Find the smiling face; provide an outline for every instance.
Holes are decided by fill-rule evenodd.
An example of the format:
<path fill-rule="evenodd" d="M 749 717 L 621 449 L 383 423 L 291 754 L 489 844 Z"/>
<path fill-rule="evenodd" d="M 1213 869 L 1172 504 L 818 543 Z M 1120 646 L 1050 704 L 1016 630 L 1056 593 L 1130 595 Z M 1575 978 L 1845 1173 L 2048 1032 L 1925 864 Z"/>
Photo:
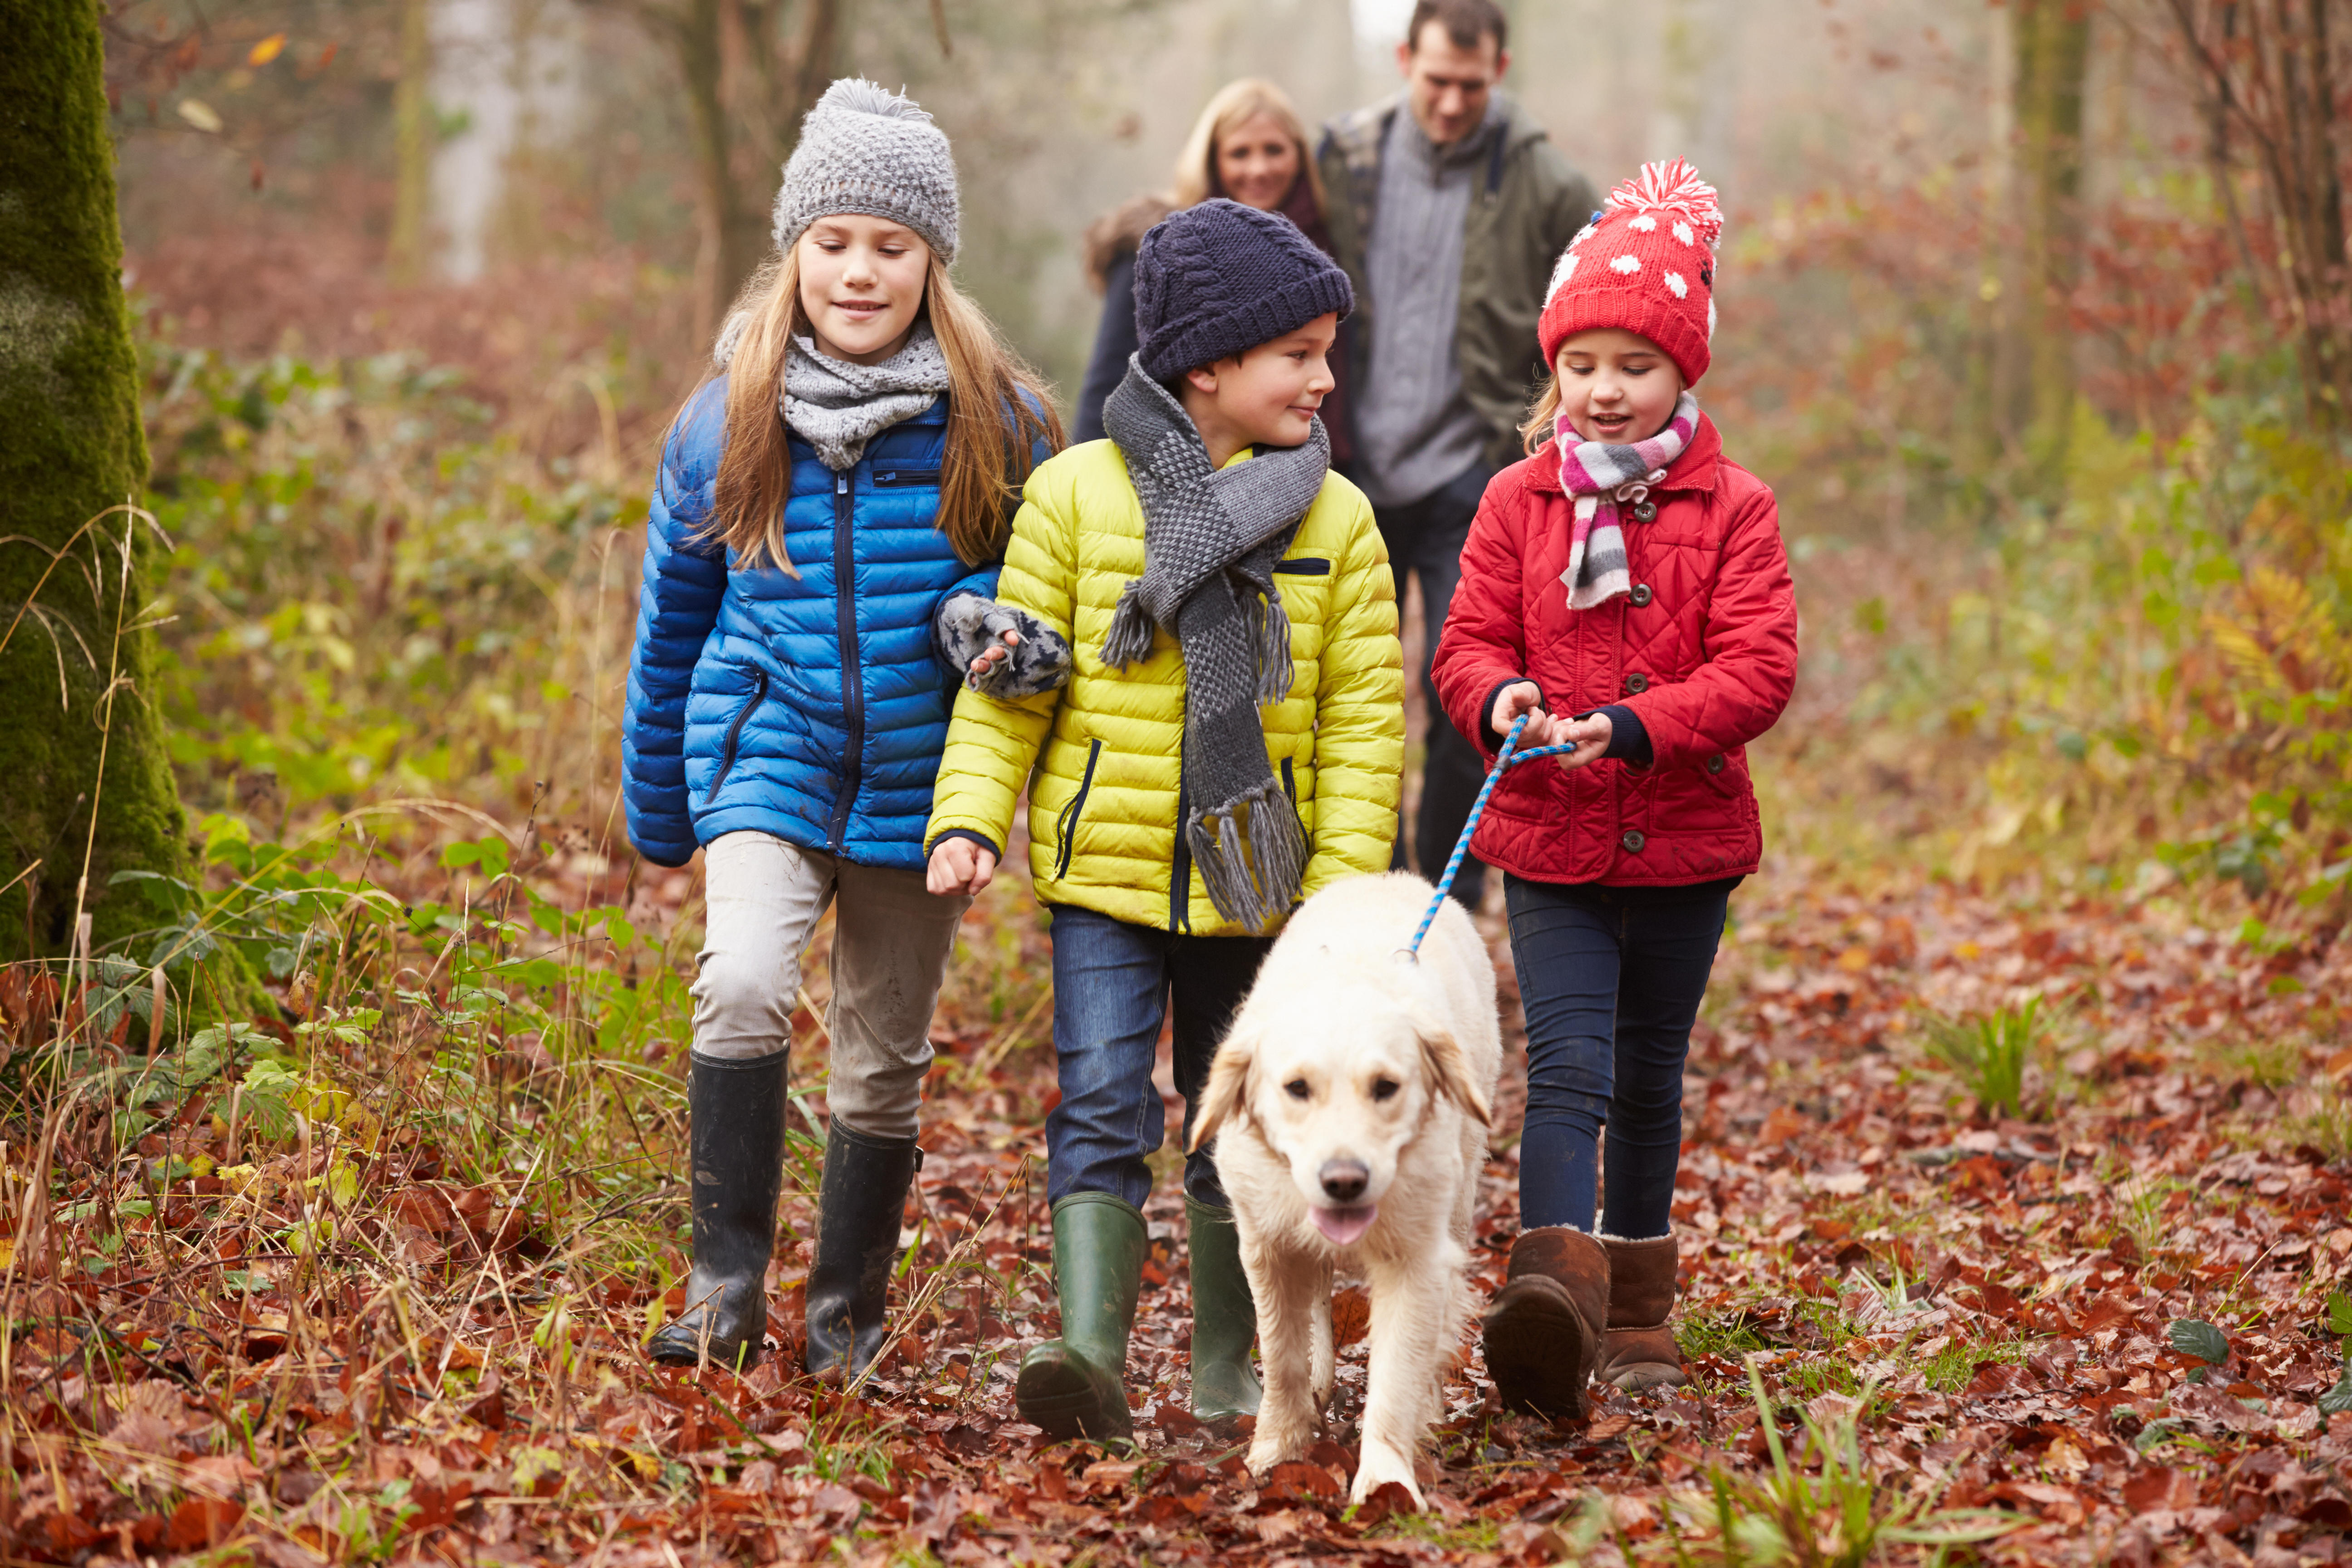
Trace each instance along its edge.
<path fill-rule="evenodd" d="M 1672 417 L 1684 385 L 1675 362 L 1651 340 L 1620 328 L 1596 328 L 1576 333 L 1563 342 L 1555 361 L 1560 410 L 1580 439 L 1622 445 L 1644 440 L 1663 430 Z"/>
<path fill-rule="evenodd" d="M 1188 371 L 1178 387 L 1180 399 L 1201 434 L 1213 463 L 1220 466 L 1244 447 L 1297 447 L 1307 439 L 1315 415 L 1335 384 L 1328 357 L 1336 340 L 1338 316 L 1327 312 L 1294 331 L 1246 351 L 1243 355 Z"/>
<path fill-rule="evenodd" d="M 865 215 L 833 215 L 816 220 L 796 242 L 801 302 L 820 352 L 847 363 L 878 363 L 903 347 L 923 303 L 930 258 L 929 245 L 903 225 Z"/>
<path fill-rule="evenodd" d="M 1270 113 L 1260 112 L 1234 125 L 1217 140 L 1213 152 L 1218 183 L 1232 199 L 1260 210 L 1272 211 L 1279 208 L 1291 191 L 1301 169 L 1300 148 L 1280 121 Z"/>
<path fill-rule="evenodd" d="M 1494 88 L 1501 81 L 1510 58 L 1491 34 L 1480 36 L 1475 47 L 1465 48 L 1454 41 L 1441 20 L 1425 21 L 1417 38 L 1398 46 L 1399 66 L 1408 83 L 1408 109 L 1431 142 L 1445 147 L 1475 131 L 1486 118 Z"/>

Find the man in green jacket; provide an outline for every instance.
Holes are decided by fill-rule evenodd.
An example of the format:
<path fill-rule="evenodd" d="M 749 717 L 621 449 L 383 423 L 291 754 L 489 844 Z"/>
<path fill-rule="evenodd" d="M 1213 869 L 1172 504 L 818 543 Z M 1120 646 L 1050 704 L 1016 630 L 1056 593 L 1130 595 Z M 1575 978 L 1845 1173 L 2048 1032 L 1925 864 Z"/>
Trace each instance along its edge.
<path fill-rule="evenodd" d="M 1508 65 L 1507 17 L 1494 0 L 1418 0 L 1397 58 L 1407 86 L 1398 96 L 1330 121 L 1318 153 L 1334 247 L 1356 290 L 1349 352 L 1355 478 L 1369 495 L 1389 551 L 1401 615 L 1409 573 L 1420 574 L 1427 640 L 1420 683 L 1429 719 L 1423 783 L 1410 863 L 1434 880 L 1451 853 L 1484 776 L 1477 752 L 1446 721 L 1429 683 L 1429 668 L 1459 574 L 1459 554 L 1488 477 L 1520 456 L 1518 427 L 1543 370 L 1536 327 L 1555 261 L 1599 205 L 1593 189 L 1525 113 L 1496 90 Z M 1485 867 L 1466 858 L 1453 893 L 1475 910 L 1484 892 Z M 1394 863 L 1408 864 L 1401 831 Z"/>

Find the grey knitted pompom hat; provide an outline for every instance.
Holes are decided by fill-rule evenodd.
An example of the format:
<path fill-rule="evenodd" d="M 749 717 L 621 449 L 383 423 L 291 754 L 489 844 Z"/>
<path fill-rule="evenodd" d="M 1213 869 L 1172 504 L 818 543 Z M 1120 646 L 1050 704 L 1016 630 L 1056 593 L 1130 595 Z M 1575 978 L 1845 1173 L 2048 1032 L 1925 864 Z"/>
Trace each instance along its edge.
<path fill-rule="evenodd" d="M 925 110 L 909 99 L 864 79 L 835 79 L 803 121 L 799 141 L 787 163 L 773 210 L 773 238 L 780 251 L 792 246 L 813 222 L 830 214 L 862 214 L 900 222 L 922 237 L 943 261 L 952 261 L 957 248 L 960 210 L 956 173 L 948 139 Z"/>

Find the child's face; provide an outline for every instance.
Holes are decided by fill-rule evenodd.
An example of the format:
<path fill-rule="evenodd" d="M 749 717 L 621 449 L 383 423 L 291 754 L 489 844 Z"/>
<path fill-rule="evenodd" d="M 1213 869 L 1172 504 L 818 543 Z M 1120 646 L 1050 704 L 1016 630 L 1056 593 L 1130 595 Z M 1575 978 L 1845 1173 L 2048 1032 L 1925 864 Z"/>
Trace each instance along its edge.
<path fill-rule="evenodd" d="M 1652 341 L 1622 328 L 1596 328 L 1576 333 L 1563 342 L 1555 361 L 1561 410 L 1580 439 L 1623 445 L 1644 440 L 1663 430 L 1672 416 L 1684 385 L 1675 363 Z"/>
<path fill-rule="evenodd" d="M 1213 453 L 1223 446 L 1231 452 L 1244 446 L 1297 447 L 1307 439 L 1315 415 L 1335 382 L 1327 359 L 1336 339 L 1338 316 L 1328 312 L 1290 333 L 1245 351 L 1244 354 L 1186 372 L 1183 401 Z"/>
<path fill-rule="evenodd" d="M 821 353 L 849 363 L 876 363 L 898 352 L 908 336 L 924 300 L 930 253 L 927 243 L 910 229 L 887 220 L 863 215 L 835 215 L 818 219 L 796 242 L 801 302 Z"/>

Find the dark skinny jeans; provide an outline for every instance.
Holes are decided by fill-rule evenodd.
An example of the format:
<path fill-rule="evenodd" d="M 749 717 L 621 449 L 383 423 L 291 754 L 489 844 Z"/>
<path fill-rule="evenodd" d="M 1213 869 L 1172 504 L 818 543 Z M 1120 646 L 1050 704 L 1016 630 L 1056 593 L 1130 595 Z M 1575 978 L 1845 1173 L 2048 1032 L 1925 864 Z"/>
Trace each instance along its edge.
<path fill-rule="evenodd" d="M 1550 884 L 1505 877 L 1513 953 L 1528 1036 L 1528 1095 L 1519 1157 L 1522 1227 L 1566 1226 L 1591 1233 L 1594 1227 L 1602 1129 L 1606 1126 L 1606 1184 L 1601 1232 L 1632 1240 L 1666 1236 L 1682 1135 L 1683 1078 L 1689 1040 L 1726 921 L 1728 894 L 1739 879 L 1671 889 Z"/>
<path fill-rule="evenodd" d="M 1403 506 L 1375 508 L 1375 519 L 1390 554 L 1398 614 L 1405 614 L 1409 576 L 1420 576 L 1425 638 L 1418 683 L 1427 714 L 1422 792 L 1408 859 L 1406 837 L 1401 820 L 1391 868 L 1411 868 L 1433 882 L 1439 879 L 1458 841 L 1485 775 L 1486 765 L 1475 747 L 1453 726 L 1437 698 L 1433 677 L 1434 657 L 1461 574 L 1460 556 L 1491 472 L 1482 461 L 1426 497 Z M 1486 866 L 1474 855 L 1465 855 L 1451 895 L 1474 912 L 1483 901 Z"/>

